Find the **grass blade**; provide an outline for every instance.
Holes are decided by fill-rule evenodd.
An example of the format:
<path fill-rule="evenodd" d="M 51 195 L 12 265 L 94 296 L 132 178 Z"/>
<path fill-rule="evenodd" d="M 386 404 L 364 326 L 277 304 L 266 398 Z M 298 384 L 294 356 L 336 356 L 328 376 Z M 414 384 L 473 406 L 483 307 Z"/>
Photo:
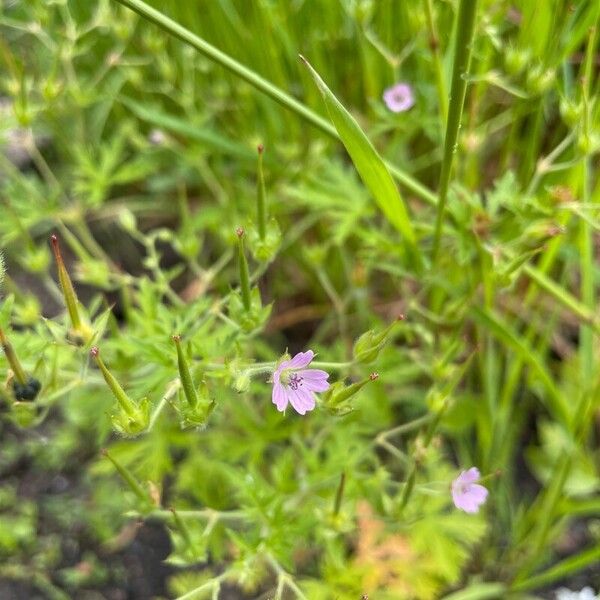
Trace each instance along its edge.
<path fill-rule="evenodd" d="M 439 189 L 439 196 L 435 227 L 432 265 L 436 260 L 439 252 L 443 218 L 449 185 L 451 172 L 466 94 L 467 83 L 466 76 L 469 70 L 471 55 L 471 48 L 474 34 L 477 0 L 461 0 L 457 20 L 457 26 L 449 109 L 444 144 L 444 152 L 441 171 Z"/>
<path fill-rule="evenodd" d="M 419 267 L 422 263 L 421 256 L 408 212 L 398 189 L 385 163 L 355 120 L 334 95 L 319 75 L 305 59 L 301 57 L 322 94 L 329 116 L 337 131 L 339 136 L 363 182 L 369 190 L 387 219 L 402 235 L 407 251 L 413 258 Z"/>

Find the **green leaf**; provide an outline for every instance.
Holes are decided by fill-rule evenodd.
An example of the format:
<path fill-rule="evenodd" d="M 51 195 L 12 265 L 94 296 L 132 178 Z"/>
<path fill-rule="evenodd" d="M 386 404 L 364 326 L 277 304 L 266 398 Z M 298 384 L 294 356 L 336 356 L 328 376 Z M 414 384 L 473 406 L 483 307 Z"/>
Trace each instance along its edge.
<path fill-rule="evenodd" d="M 395 183 L 383 160 L 356 121 L 338 100 L 318 74 L 306 60 L 301 57 L 322 94 L 329 116 L 337 131 L 339 136 L 362 180 L 373 196 L 382 211 L 390 223 L 402 234 L 407 251 L 415 261 L 417 266 L 421 266 L 422 261 L 409 215 L 403 200 Z"/>

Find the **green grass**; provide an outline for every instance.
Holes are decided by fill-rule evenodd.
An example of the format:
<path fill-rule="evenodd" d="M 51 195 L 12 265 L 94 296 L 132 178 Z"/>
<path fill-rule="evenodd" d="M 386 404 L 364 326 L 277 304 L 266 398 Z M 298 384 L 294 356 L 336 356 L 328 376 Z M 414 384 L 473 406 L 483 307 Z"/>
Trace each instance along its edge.
<path fill-rule="evenodd" d="M 597 270 L 599 109 L 597 2 L 564 0 L 375 2 L 110 0 L 93 3 L 31 1 L 0 8 L 0 93 L 9 100 L 0 131 L 6 142 L 19 131 L 28 161 L 20 167 L 0 154 L 0 242 L 7 266 L 2 290 L 0 325 L 24 372 L 43 385 L 34 402 L 19 401 L 14 356 L 0 357 L 3 378 L 0 429 L 7 440 L 3 469 L 27 460 L 35 473 L 58 475 L 86 448 L 71 513 L 52 512 L 45 497 L 20 506 L 18 478 L 4 477 L 0 489 L 0 578 L 29 580 L 52 597 L 67 598 L 116 578 L 97 551 L 133 518 L 164 521 L 172 540 L 171 564 L 188 567 L 169 579 L 169 598 L 217 598 L 225 584 L 243 589 L 249 597 L 447 599 L 525 598 L 579 575 L 597 588 L 599 473 L 597 420 L 599 407 Z M 268 379 L 281 356 L 310 349 L 334 385 L 304 417 L 273 407 Z M 96 580 L 74 578 L 53 536 L 42 526 L 48 519 L 78 525 L 97 549 Z M 448 486 L 459 470 L 479 467 L 490 497 L 476 516 L 453 507 Z M 382 101 L 383 90 L 401 80 L 413 86 L 416 102 L 409 112 L 393 114 Z M 48 240 L 55 232 L 67 261 L 59 282 Z M 575 525 L 585 534 L 567 555 L 562 549 Z M 72 279 L 81 303 L 62 298 Z M 89 355 L 93 345 L 100 347 L 103 373 Z"/>

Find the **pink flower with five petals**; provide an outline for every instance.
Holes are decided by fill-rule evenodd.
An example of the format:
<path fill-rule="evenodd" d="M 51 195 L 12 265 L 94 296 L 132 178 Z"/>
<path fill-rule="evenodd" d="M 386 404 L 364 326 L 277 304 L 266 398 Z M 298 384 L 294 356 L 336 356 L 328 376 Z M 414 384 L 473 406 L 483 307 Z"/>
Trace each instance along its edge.
<path fill-rule="evenodd" d="M 412 87 L 409 84 L 401 82 L 394 85 L 384 91 L 383 98 L 384 101 L 389 110 L 395 113 L 404 112 L 408 110 L 415 104 L 415 100 Z"/>
<path fill-rule="evenodd" d="M 329 389 L 330 385 L 327 380 L 330 374 L 322 370 L 306 368 L 314 358 L 313 350 L 297 353 L 292 359 L 282 361 L 275 370 L 273 376 L 273 382 L 272 401 L 280 412 L 284 411 L 289 403 L 301 416 L 315 408 L 315 392 L 323 392 Z"/>
<path fill-rule="evenodd" d="M 458 477 L 452 483 L 452 498 L 456 507 L 468 513 L 477 513 L 480 506 L 486 501 L 488 494 L 488 490 L 483 486 L 476 483 L 480 478 L 480 472 L 475 466 L 466 471 L 462 471 Z"/>

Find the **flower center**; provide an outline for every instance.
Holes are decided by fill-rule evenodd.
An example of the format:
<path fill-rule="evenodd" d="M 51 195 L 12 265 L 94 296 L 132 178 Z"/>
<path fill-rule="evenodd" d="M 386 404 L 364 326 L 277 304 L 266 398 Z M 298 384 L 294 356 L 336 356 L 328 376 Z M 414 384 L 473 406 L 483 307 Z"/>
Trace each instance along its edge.
<path fill-rule="evenodd" d="M 297 390 L 298 388 L 302 383 L 302 377 L 301 377 L 295 373 L 292 373 L 289 377 L 289 381 L 288 383 L 289 387 L 293 390 Z"/>
<path fill-rule="evenodd" d="M 290 370 L 284 370 L 280 376 L 280 380 L 282 384 L 288 387 L 293 390 L 297 390 L 302 384 L 303 378 L 296 373 Z"/>

